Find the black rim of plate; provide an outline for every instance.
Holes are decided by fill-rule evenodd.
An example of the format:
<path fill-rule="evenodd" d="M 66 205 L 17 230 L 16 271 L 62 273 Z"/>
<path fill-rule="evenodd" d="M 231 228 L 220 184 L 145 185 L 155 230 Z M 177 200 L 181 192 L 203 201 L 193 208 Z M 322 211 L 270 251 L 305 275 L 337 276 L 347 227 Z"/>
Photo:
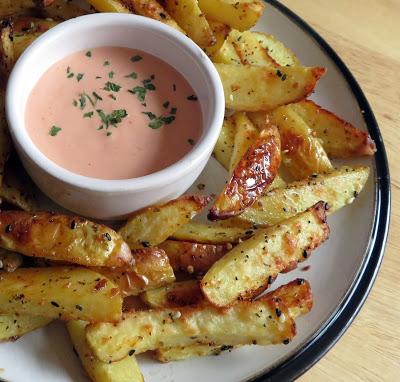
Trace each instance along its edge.
<path fill-rule="evenodd" d="M 375 156 L 376 176 L 375 193 L 375 215 L 369 243 L 362 266 L 351 287 L 344 299 L 332 316 L 314 336 L 291 357 L 269 370 L 250 380 L 256 382 L 293 380 L 303 374 L 328 352 L 346 331 L 362 307 L 374 283 L 382 261 L 389 227 L 390 213 L 390 177 L 385 149 L 380 131 L 377 122 L 369 104 L 362 90 L 350 71 L 341 59 L 325 40 L 301 18 L 276 0 L 264 0 L 277 9 L 309 35 L 330 58 L 335 64 L 346 80 L 357 101 L 370 134 L 377 146 L 377 152 Z"/>

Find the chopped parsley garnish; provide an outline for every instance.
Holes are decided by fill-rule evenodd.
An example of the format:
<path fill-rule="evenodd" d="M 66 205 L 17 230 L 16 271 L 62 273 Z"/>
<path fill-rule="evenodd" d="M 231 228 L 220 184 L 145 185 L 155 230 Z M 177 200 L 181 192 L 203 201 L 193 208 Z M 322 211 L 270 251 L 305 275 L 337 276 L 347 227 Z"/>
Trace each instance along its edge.
<path fill-rule="evenodd" d="M 90 50 L 88 51 L 87 51 L 85 55 L 88 57 L 92 57 L 92 54 Z"/>
<path fill-rule="evenodd" d="M 132 89 L 129 89 L 128 91 L 133 94 L 136 94 L 140 102 L 144 102 L 147 91 L 144 87 L 137 86 Z"/>
<path fill-rule="evenodd" d="M 131 74 L 125 75 L 125 78 L 130 78 L 135 79 L 137 78 L 137 74 L 138 73 L 134 72 L 129 73 Z"/>
<path fill-rule="evenodd" d="M 110 63 L 107 59 L 105 62 L 104 60 L 103 66 L 109 66 L 110 64 Z"/>
<path fill-rule="evenodd" d="M 109 94 L 109 97 L 114 100 L 116 100 L 116 98 L 113 94 Z"/>
<path fill-rule="evenodd" d="M 103 100 L 101 96 L 99 96 L 96 92 L 92 92 L 92 94 L 96 99 L 101 101 L 102 100 Z"/>
<path fill-rule="evenodd" d="M 175 116 L 172 115 L 168 116 L 164 116 L 156 117 L 153 113 L 149 113 L 145 112 L 142 114 L 147 114 L 149 117 L 151 121 L 149 122 L 148 126 L 153 129 L 157 129 L 162 127 L 165 125 L 171 124 L 175 119 Z"/>
<path fill-rule="evenodd" d="M 121 86 L 115 83 L 108 81 L 107 83 L 106 81 L 105 87 L 103 89 L 107 91 L 109 91 L 118 92 L 121 88 Z"/>
<path fill-rule="evenodd" d="M 66 70 L 67 74 L 70 73 L 71 69 L 69 65 Z"/>
<path fill-rule="evenodd" d="M 67 76 L 67 78 L 72 78 L 74 75 L 74 73 L 70 72 Z"/>
<path fill-rule="evenodd" d="M 150 120 L 153 120 L 157 118 L 155 114 L 151 112 L 142 112 L 142 114 L 144 114 L 148 116 Z"/>
<path fill-rule="evenodd" d="M 151 84 L 152 78 L 148 79 L 146 79 L 142 81 L 143 85 L 145 89 L 153 91 L 157 89 L 156 88 L 152 82 Z"/>
<path fill-rule="evenodd" d="M 85 108 L 86 104 L 86 98 L 84 94 L 81 94 L 79 100 L 79 107 L 82 111 Z"/>
<path fill-rule="evenodd" d="M 60 127 L 53 125 L 49 131 L 49 135 L 52 136 L 56 136 L 62 129 Z"/>
<path fill-rule="evenodd" d="M 94 102 L 92 98 L 86 93 L 83 93 L 82 96 L 86 97 L 89 101 L 93 107 L 95 106 L 96 102 Z"/>
<path fill-rule="evenodd" d="M 78 106 L 78 103 L 74 98 L 73 102 L 73 106 L 76 106 L 74 107 Z"/>
<path fill-rule="evenodd" d="M 142 60 L 142 57 L 139 55 L 134 55 L 136 56 L 132 56 L 130 60 L 133 62 L 136 62 Z"/>
<path fill-rule="evenodd" d="M 177 108 L 176 107 L 172 107 L 170 111 L 170 115 L 171 114 L 175 115 L 177 111 Z"/>
<path fill-rule="evenodd" d="M 92 111 L 90 112 L 88 112 L 83 115 L 84 118 L 91 118 L 93 116 L 94 112 Z"/>
<path fill-rule="evenodd" d="M 115 71 L 110 71 L 108 74 L 108 76 L 111 80 L 113 78 L 115 73 L 113 72 Z"/>
<path fill-rule="evenodd" d="M 162 121 L 167 125 L 172 123 L 175 119 L 175 116 L 171 115 L 172 116 L 162 117 L 161 116 Z"/>
<path fill-rule="evenodd" d="M 187 100 L 192 101 L 197 101 L 198 100 L 197 96 L 193 95 L 191 95 L 187 97 Z"/>
<path fill-rule="evenodd" d="M 107 131 L 106 136 L 111 136 L 112 134 L 112 132 L 108 132 Z"/>
<path fill-rule="evenodd" d="M 193 146 L 195 145 L 195 141 L 191 138 L 189 138 L 188 141 L 189 144 Z"/>
<path fill-rule="evenodd" d="M 170 103 L 171 102 L 167 101 L 163 103 L 163 107 L 167 109 L 168 109 Z"/>
<path fill-rule="evenodd" d="M 116 125 L 121 122 L 128 115 L 125 109 L 122 109 L 114 110 L 109 114 L 105 114 L 103 110 L 99 109 L 96 110 L 96 111 L 101 119 L 102 121 L 103 126 L 107 129 L 108 129 L 110 125 L 114 127 L 118 127 Z"/>
<path fill-rule="evenodd" d="M 76 77 L 76 78 L 78 82 L 84 77 L 84 74 L 82 73 L 78 73 Z"/>
<path fill-rule="evenodd" d="M 94 77 L 97 79 L 101 79 L 103 77 L 99 76 Z"/>

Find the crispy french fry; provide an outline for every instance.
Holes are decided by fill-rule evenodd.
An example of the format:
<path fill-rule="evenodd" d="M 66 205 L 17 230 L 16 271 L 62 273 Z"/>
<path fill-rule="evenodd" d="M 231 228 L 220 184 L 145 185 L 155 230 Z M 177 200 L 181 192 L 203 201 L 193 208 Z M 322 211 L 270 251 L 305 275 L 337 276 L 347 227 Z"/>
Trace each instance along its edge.
<path fill-rule="evenodd" d="M 185 34 L 186 33 L 171 16 L 167 11 L 158 1 L 154 0 L 121 0 L 125 5 L 135 13 L 140 15 L 154 19 L 172 27 L 173 28 Z"/>
<path fill-rule="evenodd" d="M 215 220 L 224 219 L 238 215 L 255 202 L 258 196 L 260 196 L 272 182 L 277 174 L 280 165 L 281 157 L 280 139 L 278 131 L 276 127 L 272 125 L 267 129 L 261 131 L 256 139 L 234 169 L 233 173 L 223 191 L 219 196 L 210 210 L 208 216 L 209 220 Z"/>
<path fill-rule="evenodd" d="M 199 0 L 199 8 L 206 14 L 207 18 L 226 24 L 241 31 L 247 30 L 253 27 L 257 22 L 261 16 L 265 8 L 265 3 L 260 0 Z"/>
<path fill-rule="evenodd" d="M 116 284 L 119 288 L 123 297 L 137 295 L 146 290 L 154 289 L 174 282 L 175 278 L 174 273 L 166 253 L 161 249 L 154 247 L 136 250 L 133 253 L 134 264 L 132 266 L 123 268 L 115 268 L 97 267 L 95 270 L 105 276 Z"/>
<path fill-rule="evenodd" d="M 305 260 L 313 249 L 317 247 L 329 237 L 329 228 L 326 222 L 325 204 L 320 202 L 307 211 L 292 218 L 276 226 L 258 231 L 256 235 L 236 246 L 222 258 L 216 262 L 201 280 L 201 286 L 203 293 L 209 302 L 216 306 L 222 307 L 231 305 L 240 299 L 254 297 L 267 286 L 270 277 L 275 277 L 284 270 L 290 269 L 298 263 Z"/>
<path fill-rule="evenodd" d="M 0 341 L 8 341 L 10 340 L 15 341 L 23 335 L 27 333 L 37 329 L 45 326 L 51 322 L 52 318 L 43 317 L 39 316 L 21 315 L 17 314 L 13 314 L 9 315 L 0 315 Z"/>
<path fill-rule="evenodd" d="M 176 21 L 183 30 L 187 32 L 188 36 L 197 44 L 202 47 L 212 46 L 217 41 L 210 26 L 204 14 L 199 7 L 197 0 L 164 0 L 165 7 L 166 9 Z"/>
<path fill-rule="evenodd" d="M 279 40 L 275 36 L 268 34 L 260 32 L 252 32 L 257 39 L 261 46 L 266 50 L 268 54 L 275 62 L 281 66 L 299 66 L 302 65 L 294 53 Z"/>
<path fill-rule="evenodd" d="M 233 117 L 225 117 L 221 131 L 218 139 L 213 151 L 213 154 L 217 161 L 227 170 L 229 170 L 230 163 L 234 145 L 234 141 L 236 132 L 236 126 Z"/>
<path fill-rule="evenodd" d="M 80 319 L 94 322 L 103 321 L 114 322 L 120 320 L 122 309 L 122 300 L 118 287 L 97 272 L 83 268 L 59 267 L 51 267 L 47 268 L 21 268 L 11 273 L 1 273 L 0 282 L 0 314 L 12 314 L 31 315 L 52 318 L 59 318 L 63 320 Z"/>
<path fill-rule="evenodd" d="M 215 244 L 234 243 L 251 236 L 257 231 L 253 229 L 232 227 L 223 227 L 216 225 L 210 225 L 194 222 L 190 222 L 183 226 L 171 236 L 173 239 L 198 243 L 211 244 Z"/>
<path fill-rule="evenodd" d="M 212 265 L 216 261 L 224 255 L 232 246 L 230 243 L 226 244 L 212 245 L 214 244 L 204 244 L 181 241 L 168 240 L 159 245 L 166 253 L 174 271 L 179 271 L 191 274 L 204 274 Z"/>
<path fill-rule="evenodd" d="M 124 5 L 122 0 L 87 0 L 88 3 L 92 6 L 98 11 L 101 12 L 122 13 L 130 13 L 129 9 Z"/>
<path fill-rule="evenodd" d="M 0 247 L 34 257 L 40 257 L 52 260 L 60 260 L 88 266 L 123 266 L 132 262 L 132 255 L 127 245 L 115 231 L 103 225 L 91 222 L 83 218 L 44 212 L 39 212 L 32 214 L 21 211 L 0 211 Z"/>
<path fill-rule="evenodd" d="M 215 64 L 221 79 L 224 89 L 226 106 L 237 111 L 250 111 L 271 110 L 279 106 L 299 101 L 307 97 L 314 89 L 317 82 L 325 72 L 325 68 L 315 67 L 310 68 L 304 67 L 283 67 L 279 69 L 257 66 L 245 66 L 222 64 Z"/>
<path fill-rule="evenodd" d="M 210 305 L 190 306 L 172 309 L 165 309 L 137 312 L 125 314 L 122 321 L 115 325 L 104 323 L 89 325 L 86 330 L 87 341 L 95 356 L 105 362 L 120 360 L 130 353 L 137 354 L 163 347 L 186 346 L 201 343 L 212 343 L 216 345 L 240 345 L 257 343 L 261 345 L 276 344 L 290 341 L 295 333 L 295 325 L 284 304 L 277 299 L 267 297 L 253 302 L 244 301 L 226 309 L 220 309 Z"/>
<path fill-rule="evenodd" d="M 132 250 L 157 245 L 164 241 L 182 226 L 189 222 L 195 216 L 207 205 L 209 198 L 202 196 L 191 195 L 189 196 L 184 196 L 161 205 L 152 206 L 135 213 L 119 231 Z"/>
<path fill-rule="evenodd" d="M 85 329 L 88 323 L 84 321 L 75 320 L 65 323 L 70 336 L 74 348 L 78 354 L 83 367 L 93 382 L 143 382 L 144 380 L 135 357 L 133 356 L 129 356 L 117 362 L 109 363 L 101 362 L 94 356 L 86 342 L 85 335 Z"/>
<path fill-rule="evenodd" d="M 259 198 L 257 202 L 251 207 L 245 210 L 237 219 L 258 225 L 269 226 L 277 224 L 305 210 L 321 200 L 325 201 L 329 207 L 327 213 L 331 214 L 346 205 L 351 204 L 362 190 L 369 176 L 369 167 L 343 167 L 326 175 L 315 175 L 307 179 L 288 184 L 286 188 L 276 189 Z"/>
<path fill-rule="evenodd" d="M 376 151 L 376 147 L 374 142 L 368 133 L 357 128 L 337 116 L 331 112 L 324 109 L 310 100 L 305 100 L 298 103 L 291 104 L 289 107 L 301 116 L 316 135 L 330 158 L 343 158 L 356 157 L 366 155 L 373 155 Z"/>
<path fill-rule="evenodd" d="M 0 248 L 0 270 L 7 272 L 13 272 L 20 267 L 23 263 L 23 258 L 20 254 Z"/>
<path fill-rule="evenodd" d="M 210 26 L 215 38 L 215 43 L 212 45 L 204 48 L 204 50 L 209 57 L 212 58 L 214 54 L 215 53 L 221 48 L 225 41 L 231 29 L 228 25 L 221 23 L 215 21 L 207 20 Z"/>

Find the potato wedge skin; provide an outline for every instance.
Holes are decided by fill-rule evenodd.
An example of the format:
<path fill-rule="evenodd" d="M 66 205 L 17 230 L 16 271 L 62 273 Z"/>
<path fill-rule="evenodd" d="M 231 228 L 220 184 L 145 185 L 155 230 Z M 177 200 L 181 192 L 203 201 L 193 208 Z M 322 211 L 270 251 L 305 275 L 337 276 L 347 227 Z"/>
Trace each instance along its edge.
<path fill-rule="evenodd" d="M 158 246 L 165 251 L 168 257 L 174 271 L 178 271 L 196 275 L 203 274 L 233 246 L 229 243 L 216 245 L 212 244 L 205 244 L 182 241 L 167 240 Z"/>
<path fill-rule="evenodd" d="M 138 249 L 157 245 L 163 242 L 183 225 L 188 222 L 207 205 L 210 198 L 196 195 L 188 195 L 170 201 L 164 204 L 148 207 L 134 214 L 119 231 L 119 232 L 129 245 L 131 249 Z"/>
<path fill-rule="evenodd" d="M 85 329 L 88 323 L 84 321 L 76 320 L 65 323 L 68 331 L 74 348 L 78 354 L 81 361 L 82 365 L 93 382 L 143 382 L 144 380 L 135 357 L 133 356 L 127 357 L 117 362 L 109 363 L 102 362 L 96 359 L 87 344 L 85 336 Z"/>
<path fill-rule="evenodd" d="M 221 131 L 216 144 L 213 151 L 213 154 L 216 160 L 227 170 L 229 170 L 230 163 L 234 145 L 234 141 L 236 132 L 236 127 L 235 122 L 233 116 L 229 117 L 225 117 Z"/>
<path fill-rule="evenodd" d="M 98 273 L 85 268 L 57 267 L 47 268 L 21 268 L 11 273 L 0 273 L 0 314 L 13 314 L 32 315 L 65 320 L 78 319 L 94 322 L 103 321 L 114 322 L 120 320 L 122 309 L 122 299 L 117 286 Z"/>
<path fill-rule="evenodd" d="M 53 260 L 61 260 L 88 266 L 121 266 L 132 263 L 132 255 L 127 245 L 115 231 L 103 225 L 91 222 L 83 218 L 44 212 L 39 212 L 32 214 L 21 211 L 0 211 L 0 247 L 21 253 L 28 256 L 45 258 Z"/>
<path fill-rule="evenodd" d="M 295 334 L 295 325 L 284 304 L 272 298 L 266 298 L 253 302 L 243 301 L 228 309 L 219 309 L 210 305 L 190 306 L 173 309 L 152 310 L 125 314 L 122 321 L 115 325 L 103 323 L 89 325 L 86 330 L 88 344 L 98 359 L 107 362 L 120 360 L 133 350 L 137 354 L 162 347 L 183 346 L 201 343 L 212 343 L 216 345 L 233 345 L 257 343 L 261 345 L 276 344 L 292 339 Z"/>
<path fill-rule="evenodd" d="M 265 8 L 265 2 L 258 0 L 199 0 L 199 6 L 209 19 L 221 22 L 241 31 L 249 29 L 255 25 L 261 16 Z"/>
<path fill-rule="evenodd" d="M 14 341 L 16 340 L 25 334 L 32 331 L 45 326 L 51 322 L 52 318 L 37 316 L 13 314 L 11 315 L 0 315 L 0 341 Z"/>
<path fill-rule="evenodd" d="M 310 100 L 305 100 L 291 105 L 290 106 L 293 110 L 300 115 L 313 131 L 322 144 L 329 157 L 334 158 L 347 158 L 373 155 L 376 151 L 376 147 L 374 142 L 368 133 L 361 130 L 355 127 L 334 114 L 318 105 Z"/>
<path fill-rule="evenodd" d="M 161 249 L 154 247 L 134 251 L 133 254 L 134 263 L 131 267 L 115 268 L 98 267 L 93 269 L 105 276 L 116 284 L 120 290 L 123 297 L 134 296 L 139 294 L 144 291 L 157 288 L 175 282 L 175 276 L 166 253 Z"/>
<path fill-rule="evenodd" d="M 304 261 L 312 250 L 325 241 L 329 235 L 329 228 L 326 222 L 325 204 L 320 202 L 307 211 L 279 224 L 281 225 L 259 230 L 252 238 L 241 243 L 235 247 L 222 258 L 215 263 L 202 279 L 200 284 L 204 295 L 211 304 L 221 307 L 233 305 L 237 300 L 254 297 L 267 284 L 270 277 L 274 278 L 282 271 L 296 266 L 298 262 Z"/>
<path fill-rule="evenodd" d="M 331 214 L 346 205 L 351 204 L 362 190 L 369 176 L 369 167 L 348 167 L 346 166 L 325 175 L 319 174 L 314 175 L 307 179 L 288 184 L 286 188 L 276 189 L 260 197 L 254 205 L 243 212 L 237 219 L 262 226 L 271 226 L 279 223 L 309 208 L 320 200 L 325 201 L 329 207 L 327 213 Z"/>
<path fill-rule="evenodd" d="M 244 211 L 247 207 L 251 206 L 273 181 L 278 171 L 281 160 L 281 154 L 280 139 L 278 131 L 276 127 L 271 125 L 269 129 L 263 129 L 257 138 L 236 166 L 230 179 L 222 192 L 218 197 L 208 215 L 208 219 L 213 220 L 226 219 L 238 215 Z"/>
<path fill-rule="evenodd" d="M 279 69 L 257 66 L 245 66 L 216 63 L 215 65 L 220 76 L 224 88 L 226 107 L 238 111 L 258 111 L 263 110 L 267 111 L 286 104 L 299 101 L 307 97 L 314 89 L 318 81 L 325 72 L 325 68 L 315 67 L 311 68 L 303 67 L 283 67 Z"/>

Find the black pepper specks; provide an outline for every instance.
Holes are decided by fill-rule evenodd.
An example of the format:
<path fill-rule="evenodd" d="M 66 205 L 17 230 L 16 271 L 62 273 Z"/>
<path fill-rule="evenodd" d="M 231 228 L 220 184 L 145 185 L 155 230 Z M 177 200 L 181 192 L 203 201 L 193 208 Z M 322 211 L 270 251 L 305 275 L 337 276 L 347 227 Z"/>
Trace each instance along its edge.
<path fill-rule="evenodd" d="M 51 301 L 51 305 L 52 305 L 58 308 L 59 306 L 59 304 L 57 302 L 53 301 Z"/>

